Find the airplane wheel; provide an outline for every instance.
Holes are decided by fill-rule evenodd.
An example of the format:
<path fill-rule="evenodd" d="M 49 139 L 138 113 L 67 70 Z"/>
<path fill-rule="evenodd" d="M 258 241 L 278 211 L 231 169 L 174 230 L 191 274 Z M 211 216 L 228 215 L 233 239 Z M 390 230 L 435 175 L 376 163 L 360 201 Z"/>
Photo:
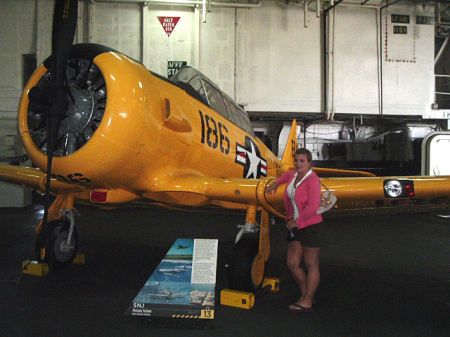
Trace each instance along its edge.
<path fill-rule="evenodd" d="M 228 270 L 228 284 L 231 289 L 249 292 L 253 292 L 261 287 L 264 279 L 262 276 L 264 271 L 264 261 L 259 254 L 259 239 L 249 235 L 244 235 L 235 245 L 231 257 L 231 259 Z"/>
<path fill-rule="evenodd" d="M 40 255 L 40 250 L 45 244 L 43 229 L 39 234 L 35 250 L 38 260 L 47 263 L 52 270 L 57 270 L 71 265 L 76 255 L 78 247 L 78 235 L 76 229 L 73 230 L 70 247 L 66 244 L 69 232 L 70 224 L 67 220 L 56 220 L 48 223 L 47 225 L 51 231 L 51 238 L 46 249 L 46 253 L 43 261 Z"/>

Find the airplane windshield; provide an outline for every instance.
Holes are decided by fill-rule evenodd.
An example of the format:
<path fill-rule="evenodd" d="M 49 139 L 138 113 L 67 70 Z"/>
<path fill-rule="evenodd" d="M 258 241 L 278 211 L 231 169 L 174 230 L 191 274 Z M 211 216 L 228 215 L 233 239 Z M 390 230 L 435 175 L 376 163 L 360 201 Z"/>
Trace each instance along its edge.
<path fill-rule="evenodd" d="M 189 66 L 185 66 L 176 73 L 170 80 L 172 82 L 183 89 L 194 97 L 205 103 L 220 114 L 252 135 L 254 134 L 249 118 L 246 112 L 240 107 L 213 82 L 196 69 Z M 195 93 L 192 92 L 191 88 L 194 89 Z M 186 83 L 190 87 L 186 88 Z"/>

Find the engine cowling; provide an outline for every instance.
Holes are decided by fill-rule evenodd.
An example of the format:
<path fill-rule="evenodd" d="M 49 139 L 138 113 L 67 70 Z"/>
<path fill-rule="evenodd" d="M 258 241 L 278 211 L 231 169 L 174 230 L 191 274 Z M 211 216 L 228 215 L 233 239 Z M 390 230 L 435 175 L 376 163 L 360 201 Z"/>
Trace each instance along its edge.
<path fill-rule="evenodd" d="M 52 175 L 58 179 L 87 184 L 91 187 L 112 188 L 122 185 L 123 180 L 128 180 L 139 174 L 140 160 L 151 155 L 151 149 L 146 148 L 142 142 L 151 124 L 157 122 L 161 123 L 161 109 L 158 88 L 151 82 L 155 79 L 144 66 L 109 48 L 99 45 L 81 44 L 73 45 L 66 72 L 66 82 L 68 89 L 69 106 L 61 121 L 53 164 Z M 47 162 L 46 131 L 46 116 L 41 110 L 30 104 L 29 93 L 32 88 L 37 87 L 45 90 L 50 84 L 51 73 L 49 71 L 51 60 L 50 56 L 35 72 L 30 79 L 22 96 L 19 111 L 19 128 L 25 149 L 36 166 L 46 172 Z M 153 128 L 152 138 L 158 137 L 157 129 Z M 129 175 L 123 175 L 123 169 L 128 169 Z"/>

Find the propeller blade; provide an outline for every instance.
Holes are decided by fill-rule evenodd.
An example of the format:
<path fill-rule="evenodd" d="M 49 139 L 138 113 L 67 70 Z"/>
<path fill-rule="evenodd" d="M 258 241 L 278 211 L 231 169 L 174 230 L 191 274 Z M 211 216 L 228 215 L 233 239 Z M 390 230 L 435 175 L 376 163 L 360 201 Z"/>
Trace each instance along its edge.
<path fill-rule="evenodd" d="M 60 86 L 64 85 L 67 63 L 74 38 L 78 13 L 78 0 L 55 0 L 52 34 L 52 80 L 55 85 Z"/>
<path fill-rule="evenodd" d="M 47 116 L 47 173 L 45 207 L 43 221 L 43 228 L 45 235 L 45 247 L 47 248 L 51 238 L 50 230 L 47 229 L 48 213 L 50 201 L 50 186 L 53 156 L 60 126 L 60 122 L 68 107 L 68 92 L 65 86 L 66 69 L 75 33 L 78 13 L 78 0 L 56 0 L 54 10 L 52 34 L 52 65 L 50 70 L 51 74 L 51 82 L 52 100 L 50 110 Z"/>

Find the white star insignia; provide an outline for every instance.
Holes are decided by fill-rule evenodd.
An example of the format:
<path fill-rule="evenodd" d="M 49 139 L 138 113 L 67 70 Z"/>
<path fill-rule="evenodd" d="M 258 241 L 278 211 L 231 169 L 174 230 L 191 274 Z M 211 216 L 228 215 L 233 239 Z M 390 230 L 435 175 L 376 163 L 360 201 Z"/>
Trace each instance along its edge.
<path fill-rule="evenodd" d="M 247 151 L 247 155 L 249 160 L 249 164 L 248 175 L 247 173 L 246 179 L 253 175 L 253 178 L 256 178 L 258 175 L 258 166 L 261 161 L 261 160 L 257 155 L 255 152 L 255 150 L 253 142 L 251 144 L 251 152 L 249 151 Z"/>

